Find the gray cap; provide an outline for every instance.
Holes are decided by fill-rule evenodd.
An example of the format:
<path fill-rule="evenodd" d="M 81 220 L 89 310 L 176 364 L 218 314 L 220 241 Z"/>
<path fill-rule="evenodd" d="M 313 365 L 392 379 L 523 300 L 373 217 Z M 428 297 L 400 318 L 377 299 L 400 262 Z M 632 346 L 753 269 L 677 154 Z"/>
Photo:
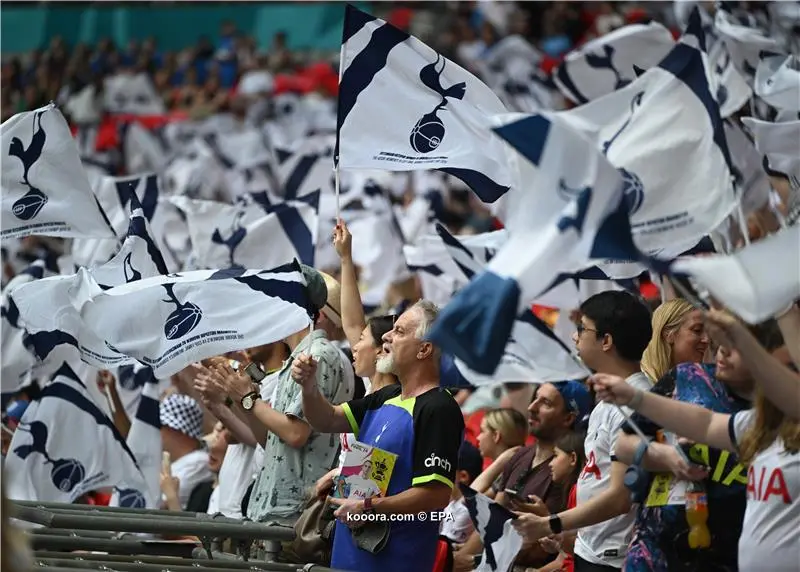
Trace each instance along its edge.
<path fill-rule="evenodd" d="M 307 285 L 307 292 L 310 304 L 315 311 L 319 311 L 327 304 L 328 290 L 324 278 L 317 270 L 304 264 L 300 264 L 301 270 Z"/>

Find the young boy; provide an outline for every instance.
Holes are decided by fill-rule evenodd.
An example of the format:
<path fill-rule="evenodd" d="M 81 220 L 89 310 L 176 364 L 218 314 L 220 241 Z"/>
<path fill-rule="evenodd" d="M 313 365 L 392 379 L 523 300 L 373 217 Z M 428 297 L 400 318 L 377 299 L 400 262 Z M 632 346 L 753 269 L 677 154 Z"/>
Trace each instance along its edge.
<path fill-rule="evenodd" d="M 474 530 L 473 524 L 463 500 L 463 496 L 459 487 L 459 483 L 469 486 L 482 471 L 483 460 L 479 450 L 469 442 L 463 441 L 459 453 L 456 483 L 452 490 L 451 499 L 445 510 L 446 516 L 441 525 L 440 534 L 448 538 L 454 543 L 459 544 L 464 543 Z"/>

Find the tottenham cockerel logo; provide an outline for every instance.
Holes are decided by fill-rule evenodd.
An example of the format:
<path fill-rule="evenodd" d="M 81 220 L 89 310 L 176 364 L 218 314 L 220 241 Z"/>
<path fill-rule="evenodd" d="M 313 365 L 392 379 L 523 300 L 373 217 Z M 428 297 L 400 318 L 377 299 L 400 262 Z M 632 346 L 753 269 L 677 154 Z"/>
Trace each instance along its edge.
<path fill-rule="evenodd" d="M 175 304 L 176 309 L 168 316 L 164 326 L 164 331 L 165 337 L 169 340 L 174 340 L 179 339 L 186 335 L 195 329 L 199 323 L 202 317 L 202 311 L 198 306 L 190 302 L 181 303 L 176 297 L 173 291 L 174 284 L 162 284 L 167 292 L 168 298 L 164 302 Z"/>
<path fill-rule="evenodd" d="M 449 98 L 462 100 L 466 91 L 466 82 L 461 82 L 445 89 L 441 84 L 441 78 L 446 62 L 438 53 L 436 62 L 425 66 L 421 69 L 419 75 L 420 79 L 425 86 L 435 92 L 441 97 L 441 101 L 431 112 L 424 115 L 414 126 L 411 132 L 409 141 L 412 148 L 419 153 L 430 153 L 439 147 L 445 135 L 445 126 L 441 119 L 437 116 L 437 112 L 447 106 Z M 437 70 L 437 66 L 441 60 L 441 68 Z"/>
<path fill-rule="evenodd" d="M 47 452 L 48 430 L 47 426 L 40 421 L 31 421 L 33 422 L 19 425 L 18 430 L 29 433 L 33 439 L 31 444 L 21 445 L 14 449 L 15 454 L 24 460 L 32 453 L 39 453 L 44 457 L 45 463 L 51 465 L 50 477 L 54 486 L 59 490 L 65 493 L 69 493 L 86 478 L 86 470 L 84 466 L 79 460 L 70 458 L 51 458 Z"/>
<path fill-rule="evenodd" d="M 36 217 L 48 201 L 48 197 L 42 191 L 31 184 L 29 180 L 29 172 L 31 168 L 41 156 L 46 140 L 46 134 L 41 124 L 41 117 L 46 111 L 39 111 L 34 114 L 32 125 L 33 132 L 30 143 L 26 149 L 19 137 L 12 137 L 9 148 L 9 156 L 18 158 L 22 163 L 23 167 L 22 184 L 28 187 L 29 191 L 12 205 L 12 213 L 20 220 L 28 221 Z"/>

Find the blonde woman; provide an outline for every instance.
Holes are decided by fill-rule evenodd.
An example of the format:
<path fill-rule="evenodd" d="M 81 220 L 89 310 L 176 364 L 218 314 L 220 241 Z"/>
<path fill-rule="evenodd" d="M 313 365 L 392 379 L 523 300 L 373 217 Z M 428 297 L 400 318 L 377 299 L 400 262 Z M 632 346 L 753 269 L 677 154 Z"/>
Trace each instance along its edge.
<path fill-rule="evenodd" d="M 643 355 L 641 362 L 642 371 L 655 383 L 674 367 L 681 363 L 702 363 L 709 346 L 709 338 L 705 331 L 702 311 L 698 310 L 684 299 L 674 299 L 661 304 L 654 312 L 652 318 L 652 337 Z"/>
<path fill-rule="evenodd" d="M 477 438 L 479 450 L 482 456 L 492 460 L 491 464 L 471 484 L 472 488 L 480 492 L 485 492 L 500 475 L 507 462 L 519 448 L 525 443 L 529 430 L 528 422 L 525 416 L 515 409 L 507 408 L 488 410 L 481 421 L 481 430 Z"/>
<path fill-rule="evenodd" d="M 744 363 L 758 383 L 754 408 L 732 414 L 716 413 L 704 408 L 635 389 L 616 376 L 597 374 L 591 379 L 599 399 L 631 408 L 667 429 L 692 440 L 737 453 L 741 463 L 747 466 L 747 500 L 739 548 L 738 565 L 740 570 L 797 570 L 800 538 L 797 533 L 797 523 L 800 517 L 800 426 L 797 393 L 800 388 L 800 378 L 768 353 L 739 321 L 724 312 L 710 311 L 707 316 L 712 333 L 721 345 L 737 349 Z"/>

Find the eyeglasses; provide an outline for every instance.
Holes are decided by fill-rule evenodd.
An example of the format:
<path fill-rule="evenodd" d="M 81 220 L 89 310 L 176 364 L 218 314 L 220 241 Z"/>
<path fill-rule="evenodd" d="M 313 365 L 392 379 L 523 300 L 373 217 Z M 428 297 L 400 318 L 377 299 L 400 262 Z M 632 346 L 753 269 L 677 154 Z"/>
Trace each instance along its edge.
<path fill-rule="evenodd" d="M 581 323 L 580 322 L 576 324 L 576 329 L 577 333 L 579 336 L 585 331 L 599 333 L 598 330 L 586 327 Z"/>

